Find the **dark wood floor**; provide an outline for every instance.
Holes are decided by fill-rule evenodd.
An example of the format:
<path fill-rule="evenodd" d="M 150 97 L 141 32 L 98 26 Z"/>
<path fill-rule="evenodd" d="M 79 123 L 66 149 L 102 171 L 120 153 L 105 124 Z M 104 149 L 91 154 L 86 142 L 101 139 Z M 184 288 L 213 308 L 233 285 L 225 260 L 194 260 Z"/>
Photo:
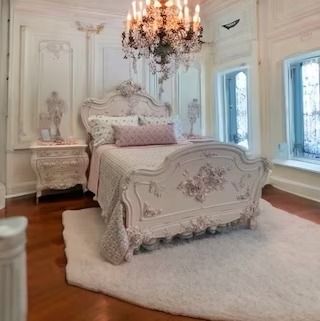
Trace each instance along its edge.
<path fill-rule="evenodd" d="M 28 321 L 146 321 L 186 321 L 195 319 L 175 316 L 138 307 L 122 301 L 100 294 L 93 293 L 79 288 L 67 285 L 65 278 L 65 268 L 66 260 L 64 254 L 64 245 L 62 235 L 61 215 L 64 210 L 75 209 L 97 206 L 90 195 L 71 194 L 66 196 L 53 196 L 43 199 L 37 207 L 33 198 L 26 198 L 9 200 L 5 210 L 0 210 L 0 217 L 5 217 L 21 215 L 27 216 L 29 221 L 27 250 L 28 258 L 29 317 Z M 267 186 L 264 190 L 263 197 L 275 206 L 312 221 L 320 224 L 320 203 L 313 202 Z"/>

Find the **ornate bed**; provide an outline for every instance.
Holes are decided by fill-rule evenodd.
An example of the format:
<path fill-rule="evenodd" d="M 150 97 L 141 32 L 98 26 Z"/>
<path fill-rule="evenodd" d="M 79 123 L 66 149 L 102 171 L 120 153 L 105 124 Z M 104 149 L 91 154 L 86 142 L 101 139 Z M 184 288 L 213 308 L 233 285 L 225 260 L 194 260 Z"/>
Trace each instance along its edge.
<path fill-rule="evenodd" d="M 214 233 L 218 230 L 239 225 L 245 225 L 253 229 L 256 225 L 256 218 L 259 213 L 259 202 L 261 195 L 261 191 L 270 170 L 270 165 L 267 159 L 261 157 L 249 159 L 243 149 L 234 145 L 218 143 L 202 143 L 200 144 L 186 144 L 169 153 L 160 161 L 158 166 L 150 169 L 136 167 L 119 178 L 118 183 L 118 199 L 114 204 L 112 210 L 103 202 L 106 197 L 105 192 L 100 191 L 103 185 L 108 184 L 108 179 L 103 180 L 105 173 L 100 169 L 100 176 L 99 191 L 96 196 L 102 209 L 106 225 L 105 232 L 101 241 L 101 253 L 109 261 L 114 264 L 119 264 L 131 258 L 134 252 L 142 246 L 148 249 L 152 249 L 158 246 L 159 242 L 169 242 L 174 237 L 189 238 L 206 232 Z M 166 105 L 160 105 L 151 97 L 146 94 L 140 86 L 129 81 L 120 85 L 117 90 L 110 93 L 102 100 L 89 99 L 82 105 L 81 114 L 83 123 L 88 132 L 90 131 L 88 120 L 91 115 L 105 114 L 110 116 L 141 115 L 166 116 L 170 115 L 170 107 Z M 125 155 L 125 151 L 116 151 Z M 134 153 L 134 149 L 129 152 Z"/>

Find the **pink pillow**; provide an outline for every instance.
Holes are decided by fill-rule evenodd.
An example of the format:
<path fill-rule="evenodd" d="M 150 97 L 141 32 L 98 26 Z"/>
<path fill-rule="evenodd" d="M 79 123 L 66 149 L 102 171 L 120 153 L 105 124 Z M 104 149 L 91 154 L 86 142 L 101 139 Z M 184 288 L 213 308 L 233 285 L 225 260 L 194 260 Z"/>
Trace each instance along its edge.
<path fill-rule="evenodd" d="M 121 147 L 126 146 L 131 146 L 154 145 L 160 145 L 173 144 L 177 143 L 174 128 L 174 124 L 166 124 L 162 125 L 153 125 L 131 126 L 119 126 L 113 125 L 115 141 L 117 146 Z"/>

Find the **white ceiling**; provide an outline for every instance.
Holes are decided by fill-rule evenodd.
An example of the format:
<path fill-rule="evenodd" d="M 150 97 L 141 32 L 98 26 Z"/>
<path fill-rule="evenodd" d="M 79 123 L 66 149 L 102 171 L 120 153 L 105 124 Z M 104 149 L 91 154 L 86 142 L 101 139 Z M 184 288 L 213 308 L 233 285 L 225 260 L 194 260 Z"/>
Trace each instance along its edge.
<path fill-rule="evenodd" d="M 87 8 L 93 10 L 102 10 L 111 14 L 118 14 L 125 15 L 130 7 L 131 0 L 38 0 L 37 3 L 42 3 L 48 5 L 52 4 L 65 6 L 72 7 Z M 189 0 L 190 6 L 192 7 L 196 5 L 194 4 L 207 2 L 211 0 Z M 25 3 L 33 0 L 19 0 L 16 2 Z"/>

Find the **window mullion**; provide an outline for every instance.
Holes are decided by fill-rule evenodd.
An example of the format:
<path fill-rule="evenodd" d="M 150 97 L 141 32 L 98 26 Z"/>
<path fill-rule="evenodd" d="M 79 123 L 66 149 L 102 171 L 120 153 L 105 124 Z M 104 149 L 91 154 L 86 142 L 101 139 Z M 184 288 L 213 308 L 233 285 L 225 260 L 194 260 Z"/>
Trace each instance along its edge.
<path fill-rule="evenodd" d="M 304 148 L 304 126 L 303 103 L 303 94 L 302 71 L 302 63 L 298 63 L 291 66 L 292 85 L 293 91 L 293 100 L 294 122 L 294 129 L 295 137 L 294 141 L 293 152 L 295 156 L 302 156 Z"/>
<path fill-rule="evenodd" d="M 227 75 L 227 79 L 228 103 L 228 134 L 229 142 L 232 142 L 237 143 L 237 139 L 236 138 L 237 134 L 236 103 L 236 90 L 235 73 L 234 73 Z"/>

